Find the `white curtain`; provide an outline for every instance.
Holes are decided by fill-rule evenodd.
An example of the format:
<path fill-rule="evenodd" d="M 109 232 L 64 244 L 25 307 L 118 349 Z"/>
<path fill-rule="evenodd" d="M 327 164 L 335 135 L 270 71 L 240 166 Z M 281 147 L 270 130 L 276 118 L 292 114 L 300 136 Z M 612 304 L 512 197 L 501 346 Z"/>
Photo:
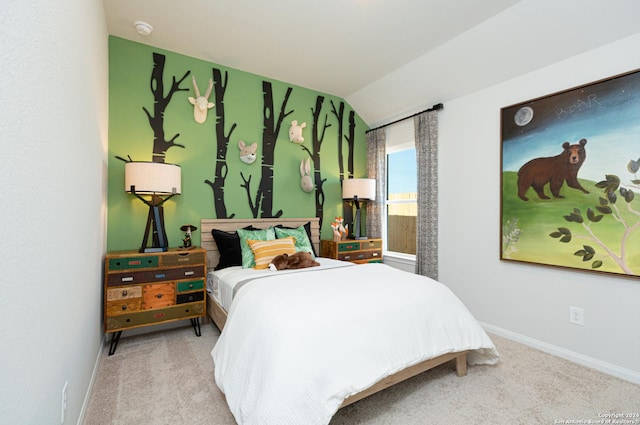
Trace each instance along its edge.
<path fill-rule="evenodd" d="M 438 280 L 438 131 L 437 110 L 423 112 L 415 116 L 414 121 L 417 168 L 417 215 L 416 256 L 415 273 Z"/>
<path fill-rule="evenodd" d="M 369 238 L 381 238 L 384 224 L 386 193 L 386 128 L 380 128 L 370 131 L 366 134 L 367 138 L 368 170 L 368 178 L 376 179 L 376 197 L 375 201 L 367 201 L 366 208 L 366 233 Z"/>

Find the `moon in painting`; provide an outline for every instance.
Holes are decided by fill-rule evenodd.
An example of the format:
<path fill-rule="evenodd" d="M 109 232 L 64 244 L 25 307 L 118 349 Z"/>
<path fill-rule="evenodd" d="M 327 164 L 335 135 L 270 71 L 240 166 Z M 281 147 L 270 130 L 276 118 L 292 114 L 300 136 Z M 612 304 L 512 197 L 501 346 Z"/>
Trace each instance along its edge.
<path fill-rule="evenodd" d="M 527 106 L 528 107 L 523 107 L 518 110 L 515 114 L 514 119 L 515 123 L 519 126 L 524 126 L 526 125 L 532 120 L 533 116 L 533 110 L 532 108 Z"/>

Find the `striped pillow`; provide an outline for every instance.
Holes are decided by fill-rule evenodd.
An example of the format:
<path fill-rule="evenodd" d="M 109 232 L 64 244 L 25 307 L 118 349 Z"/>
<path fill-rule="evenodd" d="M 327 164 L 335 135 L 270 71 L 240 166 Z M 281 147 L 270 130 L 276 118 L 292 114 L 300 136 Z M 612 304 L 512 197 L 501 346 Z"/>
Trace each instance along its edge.
<path fill-rule="evenodd" d="M 296 253 L 295 244 L 295 240 L 292 236 L 274 240 L 263 241 L 257 240 L 247 240 L 247 243 L 254 255 L 255 269 L 266 269 L 274 258 L 278 255 L 285 254 L 285 253 L 289 255 Z"/>

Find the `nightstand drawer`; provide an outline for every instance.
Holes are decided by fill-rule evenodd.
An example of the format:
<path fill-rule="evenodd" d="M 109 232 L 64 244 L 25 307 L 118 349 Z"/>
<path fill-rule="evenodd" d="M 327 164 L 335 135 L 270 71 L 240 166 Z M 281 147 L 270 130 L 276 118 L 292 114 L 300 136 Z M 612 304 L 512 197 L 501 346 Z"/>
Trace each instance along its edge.
<path fill-rule="evenodd" d="M 135 313 L 118 315 L 107 317 L 105 324 L 106 330 L 109 332 L 143 326 L 150 324 L 203 316 L 205 312 L 205 306 L 204 302 L 193 304 L 188 304 L 170 307 L 159 310 L 148 310 Z"/>
<path fill-rule="evenodd" d="M 360 247 L 360 243 L 355 241 L 353 242 L 342 242 L 337 244 L 337 248 L 338 252 L 351 251 L 357 251 L 361 249 Z"/>
<path fill-rule="evenodd" d="M 107 286 L 126 285 L 137 283 L 143 283 L 192 278 L 204 277 L 204 265 L 197 265 L 197 266 L 151 270 L 113 273 L 107 276 Z"/>
<path fill-rule="evenodd" d="M 137 298 L 141 297 L 142 293 L 142 288 L 139 286 L 133 286 L 131 287 L 120 287 L 107 290 L 107 301 L 122 300 L 132 298 Z"/>
<path fill-rule="evenodd" d="M 143 307 L 145 310 L 165 307 L 175 305 L 175 287 L 174 283 L 161 283 L 157 284 L 143 285 Z"/>
<path fill-rule="evenodd" d="M 191 302 L 203 301 L 204 299 L 204 292 L 200 291 L 196 292 L 195 292 L 180 294 L 178 294 L 176 298 L 176 304 L 193 303 Z"/>
<path fill-rule="evenodd" d="M 201 264 L 205 263 L 205 254 L 202 252 L 182 252 L 169 255 L 163 255 L 160 259 L 160 266 L 180 266 L 194 264 Z"/>
<path fill-rule="evenodd" d="M 380 249 L 375 251 L 361 251 L 349 253 L 338 253 L 338 260 L 348 261 L 352 261 L 373 259 L 377 259 L 382 258 L 382 252 Z"/>
<path fill-rule="evenodd" d="M 360 249 L 364 250 L 375 249 L 382 250 L 382 240 L 380 239 L 374 239 L 370 240 L 360 241 Z"/>
<path fill-rule="evenodd" d="M 177 291 L 178 293 L 204 289 L 204 280 L 197 280 L 193 281 L 186 281 L 178 282 L 177 285 Z"/>
<path fill-rule="evenodd" d="M 158 256 L 133 256 L 131 257 L 120 257 L 112 258 L 108 260 L 108 271 L 117 270 L 124 270 L 144 268 L 157 267 L 159 263 Z"/>
<path fill-rule="evenodd" d="M 142 309 L 142 297 L 123 300 L 108 301 L 106 307 L 106 311 L 109 316 L 122 314 L 139 311 Z"/>

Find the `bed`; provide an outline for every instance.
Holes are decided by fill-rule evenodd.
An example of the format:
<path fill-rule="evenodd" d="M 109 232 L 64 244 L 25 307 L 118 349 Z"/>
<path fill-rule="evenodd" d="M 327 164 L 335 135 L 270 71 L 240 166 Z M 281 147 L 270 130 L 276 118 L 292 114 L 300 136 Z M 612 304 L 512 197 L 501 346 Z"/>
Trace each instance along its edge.
<path fill-rule="evenodd" d="M 357 265 L 330 259 L 316 258 L 321 265 L 307 269 L 278 271 L 243 269 L 237 265 L 212 273 L 221 256 L 210 230 L 234 231 L 251 225 L 263 229 L 277 225 L 293 228 L 306 224 L 315 252 L 319 253 L 320 232 L 318 218 L 274 219 L 201 219 L 202 246 L 207 251 L 208 275 L 207 313 L 222 332 L 212 352 L 216 383 L 223 393 L 238 424 L 283 424 L 292 423 L 327 424 L 337 410 L 383 389 L 447 362 L 453 363 L 459 377 L 467 374 L 467 364 L 495 364 L 500 357 L 490 339 L 460 301 L 446 286 L 427 278 L 379 264 Z M 221 290 L 222 281 L 234 287 Z"/>

